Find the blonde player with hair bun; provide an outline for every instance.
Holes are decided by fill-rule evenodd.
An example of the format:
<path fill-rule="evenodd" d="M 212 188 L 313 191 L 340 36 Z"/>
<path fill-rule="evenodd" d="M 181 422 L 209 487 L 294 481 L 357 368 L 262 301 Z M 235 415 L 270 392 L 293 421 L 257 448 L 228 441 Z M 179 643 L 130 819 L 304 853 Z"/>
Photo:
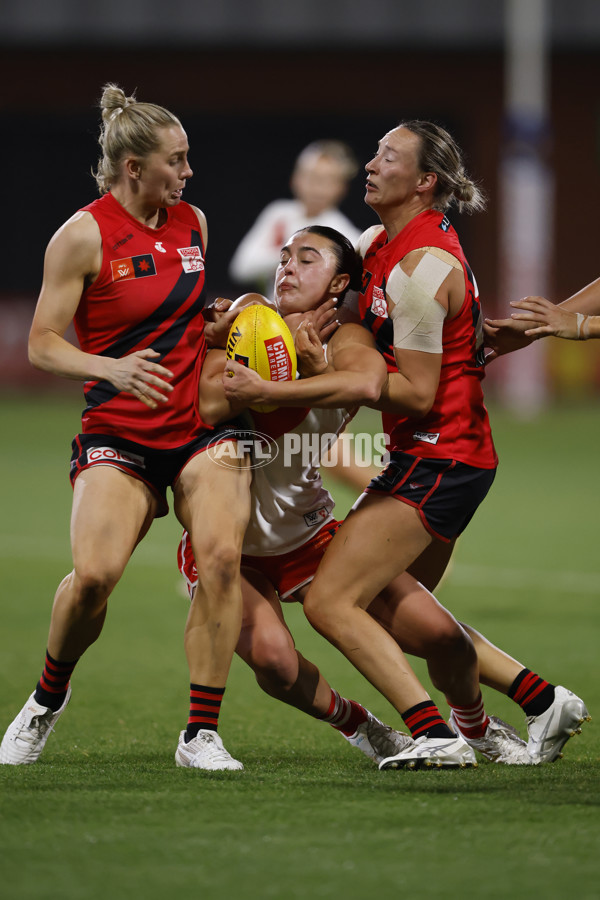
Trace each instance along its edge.
<path fill-rule="evenodd" d="M 100 197 L 75 213 L 53 236 L 46 253 L 43 282 L 30 333 L 29 352 L 32 365 L 59 376 L 84 382 L 86 403 L 80 433 L 74 438 L 71 465 L 73 500 L 71 527 L 73 569 L 60 583 L 54 599 L 44 667 L 36 688 L 7 731 L 0 747 L 0 764 L 34 764 L 70 699 L 70 676 L 87 648 L 101 635 L 110 596 L 135 549 L 154 521 L 168 512 L 167 489 L 172 490 L 175 514 L 188 531 L 202 571 L 186 625 L 184 641 L 190 676 L 188 725 L 179 735 L 176 764 L 201 769 L 239 770 L 244 767 L 225 750 L 217 728 L 220 707 L 241 622 L 240 553 L 249 511 L 250 476 L 246 457 L 224 470 L 212 464 L 208 450 L 231 437 L 212 429 L 200 416 L 197 400 L 198 377 L 206 354 L 202 298 L 207 234 L 205 214 L 181 199 L 192 173 L 187 135 L 178 117 L 162 106 L 138 101 L 111 82 L 102 91 L 101 157 L 95 173 Z M 79 347 L 64 336 L 71 321 L 75 327 Z"/>

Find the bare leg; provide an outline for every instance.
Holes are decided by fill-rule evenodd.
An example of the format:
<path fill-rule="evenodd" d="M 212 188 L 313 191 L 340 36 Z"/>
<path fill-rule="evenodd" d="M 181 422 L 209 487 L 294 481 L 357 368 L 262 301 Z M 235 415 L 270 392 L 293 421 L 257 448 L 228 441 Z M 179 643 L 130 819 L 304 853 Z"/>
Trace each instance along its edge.
<path fill-rule="evenodd" d="M 470 636 L 476 649 L 479 665 L 479 674 L 480 682 L 502 693 L 507 694 L 517 675 L 524 670 L 525 666 L 488 641 L 485 637 L 469 625 L 461 623 L 463 628 Z"/>
<path fill-rule="evenodd" d="M 210 450 L 192 458 L 185 467 L 175 487 L 175 510 L 180 521 L 189 533 L 198 572 L 198 582 L 191 605 L 185 629 L 184 642 L 192 683 L 215 687 L 225 687 L 242 620 L 242 606 L 240 564 L 242 542 L 250 511 L 250 471 L 247 459 L 236 460 L 234 453 L 227 468 L 214 462 Z"/>
<path fill-rule="evenodd" d="M 147 532 L 154 516 L 156 501 L 149 489 L 140 481 L 112 467 L 96 466 L 82 472 L 75 481 L 71 525 L 71 538 L 74 568 L 62 581 L 55 595 L 48 640 L 48 650 L 55 660 L 76 660 L 97 639 L 102 629 L 106 614 L 108 597 L 119 580 L 135 546 Z"/>
<path fill-rule="evenodd" d="M 407 573 L 402 573 L 368 606 L 368 613 L 381 624 L 405 652 L 426 659 L 432 682 L 436 688 L 444 693 L 449 703 L 454 706 L 467 706 L 473 703 L 479 695 L 479 680 L 478 663 L 475 647 L 461 626 L 433 595 Z"/>
<path fill-rule="evenodd" d="M 296 650 L 293 638 L 285 622 L 278 597 L 270 582 L 263 576 L 251 570 L 245 570 L 242 585 L 244 612 L 241 632 L 236 652 L 253 669 L 258 684 L 269 695 L 314 717 L 320 717 L 327 713 L 331 696 L 331 688 L 314 664 L 306 659 Z"/>
<path fill-rule="evenodd" d="M 305 612 L 312 625 L 343 653 L 356 668 L 389 700 L 399 713 L 430 698 L 416 677 L 398 644 L 367 612 L 367 608 L 376 596 L 415 559 L 421 554 L 431 539 L 413 508 L 392 498 L 367 495 L 359 502 L 360 513 L 352 512 L 330 544 L 309 590 L 304 605 Z"/>
<path fill-rule="evenodd" d="M 406 570 L 429 591 L 434 592 L 439 584 L 447 569 L 456 543 L 456 539 L 448 543 L 433 539 L 429 545 Z"/>
<path fill-rule="evenodd" d="M 481 683 L 506 694 L 517 676 L 526 667 L 494 645 L 468 624 L 460 623 L 472 640 L 477 654 L 479 667 L 479 679 Z M 430 591 L 434 591 L 446 571 L 455 543 L 445 544 L 439 541 L 433 541 L 430 545 L 407 570 Z"/>
<path fill-rule="evenodd" d="M 346 738 L 350 744 L 377 762 L 400 752 L 411 744 L 408 736 L 394 731 L 374 717 L 361 704 L 343 698 L 333 690 L 314 664 L 305 658 L 296 650 L 292 636 L 285 623 L 280 601 L 271 583 L 261 574 L 249 569 L 244 569 L 242 583 L 244 610 L 242 629 L 236 651 L 254 671 L 258 684 L 267 694 L 298 709 L 314 718 L 328 722 Z M 305 587 L 296 592 L 295 599 L 300 600 L 306 591 Z"/>

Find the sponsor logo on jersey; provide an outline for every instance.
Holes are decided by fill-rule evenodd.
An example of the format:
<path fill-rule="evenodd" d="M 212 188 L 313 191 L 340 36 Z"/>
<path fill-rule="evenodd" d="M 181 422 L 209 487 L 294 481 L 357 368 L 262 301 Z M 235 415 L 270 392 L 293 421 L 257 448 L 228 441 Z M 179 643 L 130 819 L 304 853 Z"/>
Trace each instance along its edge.
<path fill-rule="evenodd" d="M 320 524 L 329 517 L 329 511 L 324 507 L 318 509 L 305 514 L 303 517 L 307 526 L 310 527 Z"/>
<path fill-rule="evenodd" d="M 192 273 L 204 270 L 204 263 L 201 252 L 200 247 L 196 246 L 185 248 L 177 248 L 177 252 L 180 254 L 182 261 L 182 266 L 185 273 Z"/>
<path fill-rule="evenodd" d="M 162 241 L 159 241 L 155 242 L 155 249 L 158 251 L 162 253 L 166 253 L 167 252 L 165 248 L 163 246 Z"/>
<path fill-rule="evenodd" d="M 435 444 L 439 441 L 440 433 L 431 433 L 416 431 L 413 435 L 413 440 L 417 441 L 426 442 L 431 444 Z"/>
<path fill-rule="evenodd" d="M 375 316 L 385 318 L 388 314 L 385 293 L 381 287 L 374 286 L 372 296 L 371 310 Z"/>
<path fill-rule="evenodd" d="M 449 229 L 451 225 L 450 220 L 445 216 L 444 216 L 441 221 L 438 227 L 446 233 Z"/>
<path fill-rule="evenodd" d="M 141 255 L 111 261 L 112 278 L 114 282 L 156 275 L 156 268 L 152 254 L 143 254 Z"/>
<path fill-rule="evenodd" d="M 93 447 L 87 450 L 87 460 L 88 464 L 95 463 L 127 463 L 132 464 L 142 469 L 146 469 L 144 457 L 133 453 L 106 446 L 104 447 Z"/>
<path fill-rule="evenodd" d="M 292 370 L 292 362 L 288 351 L 282 336 L 277 336 L 264 341 L 269 367 L 271 381 L 282 381 L 291 380 Z"/>

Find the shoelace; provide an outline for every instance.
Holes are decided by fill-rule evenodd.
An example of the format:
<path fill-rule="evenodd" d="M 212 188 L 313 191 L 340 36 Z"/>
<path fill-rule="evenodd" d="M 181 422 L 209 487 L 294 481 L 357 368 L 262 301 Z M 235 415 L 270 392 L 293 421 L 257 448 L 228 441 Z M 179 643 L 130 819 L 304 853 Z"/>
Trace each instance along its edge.
<path fill-rule="evenodd" d="M 214 737 L 206 735 L 199 736 L 205 750 L 211 761 L 218 762 L 226 762 L 232 759 L 231 755 L 224 748 L 221 748 Z"/>
<path fill-rule="evenodd" d="M 34 744 L 38 741 L 43 738 L 47 731 L 51 732 L 53 729 L 53 725 L 49 723 L 45 717 L 51 718 L 47 713 L 32 716 L 28 723 L 26 719 L 24 720 L 15 736 L 15 740 L 19 740 L 25 743 Z"/>
<path fill-rule="evenodd" d="M 516 732 L 510 725 L 506 725 L 505 727 L 501 726 L 494 729 L 489 737 L 484 737 L 481 741 L 480 753 L 484 751 L 490 754 L 492 759 L 509 762 L 521 759 L 526 749 L 526 745 L 521 740 Z M 505 744 L 499 746 L 498 739 Z"/>
<path fill-rule="evenodd" d="M 397 742 L 395 738 L 396 733 L 389 725 L 381 724 L 369 718 L 366 724 L 366 736 L 373 749 L 378 753 L 379 747 L 387 755 L 392 755 L 395 753 L 401 752 L 410 745 L 410 740 Z M 383 743 L 387 743 L 387 747 L 383 746 Z"/>

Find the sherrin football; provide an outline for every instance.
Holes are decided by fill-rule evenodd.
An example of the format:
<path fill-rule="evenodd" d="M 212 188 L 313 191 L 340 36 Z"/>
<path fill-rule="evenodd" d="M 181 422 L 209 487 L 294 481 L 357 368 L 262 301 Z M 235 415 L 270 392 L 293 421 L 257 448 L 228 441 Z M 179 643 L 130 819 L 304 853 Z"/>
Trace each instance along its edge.
<path fill-rule="evenodd" d="M 235 319 L 229 333 L 226 350 L 227 357 L 252 369 L 265 380 L 276 381 L 294 380 L 296 376 L 297 361 L 293 337 L 283 318 L 273 308 L 260 304 L 255 304 L 245 308 Z M 275 405 L 257 404 L 249 408 L 259 412 L 270 412 L 277 408 Z"/>

